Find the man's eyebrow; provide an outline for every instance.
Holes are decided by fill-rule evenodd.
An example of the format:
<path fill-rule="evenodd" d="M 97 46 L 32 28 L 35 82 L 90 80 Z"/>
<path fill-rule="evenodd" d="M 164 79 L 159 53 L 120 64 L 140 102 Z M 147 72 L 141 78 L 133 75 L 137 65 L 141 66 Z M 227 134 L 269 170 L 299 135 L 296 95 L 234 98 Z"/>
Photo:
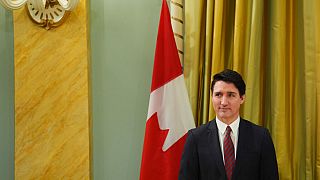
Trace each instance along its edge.
<path fill-rule="evenodd" d="M 234 94 L 238 94 L 236 92 L 232 91 L 228 91 L 225 93 Z M 212 93 L 224 93 L 221 91 L 215 91 Z"/>

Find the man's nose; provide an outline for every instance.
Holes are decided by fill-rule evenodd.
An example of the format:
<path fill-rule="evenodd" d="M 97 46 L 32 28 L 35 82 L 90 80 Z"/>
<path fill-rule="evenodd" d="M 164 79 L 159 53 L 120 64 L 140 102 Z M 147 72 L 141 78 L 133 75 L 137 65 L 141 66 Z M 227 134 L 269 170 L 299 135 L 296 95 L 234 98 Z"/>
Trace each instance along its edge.
<path fill-rule="evenodd" d="M 227 105 L 227 97 L 226 96 L 222 96 L 221 101 L 222 106 L 223 105 Z"/>

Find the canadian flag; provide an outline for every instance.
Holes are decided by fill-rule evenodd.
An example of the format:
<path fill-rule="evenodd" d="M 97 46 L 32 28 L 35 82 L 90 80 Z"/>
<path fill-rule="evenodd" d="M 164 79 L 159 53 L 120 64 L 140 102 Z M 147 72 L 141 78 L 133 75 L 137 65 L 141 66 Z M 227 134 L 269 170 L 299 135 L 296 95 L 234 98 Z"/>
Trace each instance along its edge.
<path fill-rule="evenodd" d="M 140 173 L 140 180 L 165 180 L 172 179 L 177 180 L 179 171 L 181 157 L 188 130 L 195 127 L 194 121 L 185 85 L 184 78 L 170 21 L 170 13 L 166 1 L 163 0 L 160 18 L 155 54 L 151 90 L 145 134 Z"/>

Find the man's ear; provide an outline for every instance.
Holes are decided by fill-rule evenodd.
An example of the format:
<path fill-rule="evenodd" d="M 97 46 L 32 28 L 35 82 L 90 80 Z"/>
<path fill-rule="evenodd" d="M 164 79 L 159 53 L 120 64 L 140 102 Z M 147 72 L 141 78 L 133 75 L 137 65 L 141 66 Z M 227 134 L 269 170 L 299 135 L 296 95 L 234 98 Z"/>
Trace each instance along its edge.
<path fill-rule="evenodd" d="M 241 95 L 243 96 L 240 96 L 241 102 L 240 104 L 244 104 L 243 103 L 245 99 L 245 95 Z"/>

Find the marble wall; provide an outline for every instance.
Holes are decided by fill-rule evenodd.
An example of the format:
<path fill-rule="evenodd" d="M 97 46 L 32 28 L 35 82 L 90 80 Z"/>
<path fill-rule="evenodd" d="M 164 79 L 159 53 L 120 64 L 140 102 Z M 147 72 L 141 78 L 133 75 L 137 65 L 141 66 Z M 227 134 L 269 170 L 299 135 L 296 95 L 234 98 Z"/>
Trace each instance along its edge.
<path fill-rule="evenodd" d="M 70 14 L 65 23 L 56 29 L 46 30 L 34 24 L 29 18 L 25 8 L 18 10 L 14 12 L 14 61 L 15 75 L 14 79 L 15 85 L 15 179 L 90 179 L 91 174 L 90 165 L 90 126 L 91 128 L 90 116 L 89 55 L 87 1 L 82 0 L 74 11 Z"/>

